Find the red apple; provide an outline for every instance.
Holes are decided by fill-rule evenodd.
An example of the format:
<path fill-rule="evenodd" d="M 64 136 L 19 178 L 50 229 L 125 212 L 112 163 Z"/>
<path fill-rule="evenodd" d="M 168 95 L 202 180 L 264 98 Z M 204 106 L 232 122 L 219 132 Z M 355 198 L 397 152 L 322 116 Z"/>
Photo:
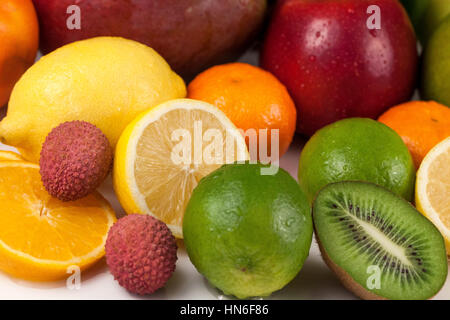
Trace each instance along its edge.
<path fill-rule="evenodd" d="M 297 131 L 309 135 L 325 125 L 347 117 L 363 117 L 376 118 L 389 107 L 410 99 L 416 84 L 417 58 L 416 40 L 412 25 L 404 9 L 397 0 L 281 0 L 276 8 L 266 36 L 261 58 L 261 65 L 276 75 L 287 87 L 296 104 L 298 110 Z M 376 5 L 380 10 L 379 19 L 373 20 L 375 12 L 367 13 L 370 5 Z M 380 29 L 369 29 L 367 20 L 372 28 L 371 22 L 380 22 Z"/>
<path fill-rule="evenodd" d="M 265 16 L 268 0 L 141 0 L 137 1 L 123 0 L 33 0 L 40 20 L 41 51 L 47 53 L 67 43 L 96 36 L 120 36 L 147 44 L 160 53 L 169 63 L 175 71 L 188 78 L 193 76 L 209 66 L 237 58 L 246 48 L 256 34 Z M 74 12 L 69 9 L 70 5 L 77 5 L 81 12 L 81 29 L 69 29 L 66 22 L 73 23 L 71 17 Z"/>

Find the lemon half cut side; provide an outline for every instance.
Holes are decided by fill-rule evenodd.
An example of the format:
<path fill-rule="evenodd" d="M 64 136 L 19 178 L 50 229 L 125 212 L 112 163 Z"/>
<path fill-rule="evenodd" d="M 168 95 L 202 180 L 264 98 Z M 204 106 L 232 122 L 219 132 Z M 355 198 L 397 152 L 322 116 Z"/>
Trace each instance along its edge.
<path fill-rule="evenodd" d="M 224 164 L 248 160 L 249 155 L 245 141 L 240 132 L 226 116 L 216 107 L 204 102 L 188 99 L 176 99 L 164 103 L 148 111 L 143 113 L 127 126 L 120 138 L 116 148 L 113 177 L 115 190 L 118 198 L 125 211 L 129 214 L 134 213 L 149 214 L 166 223 L 177 238 L 182 238 L 182 222 L 185 208 L 193 190 L 198 184 L 199 180 Z"/>
<path fill-rule="evenodd" d="M 445 239 L 447 251 L 447 254 L 450 255 L 450 137 L 448 137 L 433 148 L 425 157 L 417 173 L 416 190 L 416 203 L 418 210 L 424 214 L 428 219 L 432 221 L 439 230 Z"/>

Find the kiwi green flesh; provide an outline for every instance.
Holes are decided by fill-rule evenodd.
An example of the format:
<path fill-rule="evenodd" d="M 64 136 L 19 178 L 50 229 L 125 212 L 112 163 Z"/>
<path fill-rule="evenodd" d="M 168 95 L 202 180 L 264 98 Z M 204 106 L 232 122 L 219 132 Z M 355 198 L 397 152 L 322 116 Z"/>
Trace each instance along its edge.
<path fill-rule="evenodd" d="M 325 260 L 330 259 L 327 263 L 338 275 L 342 282 L 357 295 L 364 298 L 407 299 L 427 299 L 435 295 L 445 283 L 448 268 L 444 240 L 438 230 L 408 202 L 389 191 L 376 185 L 364 182 L 349 181 L 330 184 L 319 192 L 313 204 L 313 217 L 316 234 Z M 368 293 L 356 292 L 357 285 Z"/>
<path fill-rule="evenodd" d="M 365 288 L 355 281 L 348 275 L 346 271 L 341 268 L 337 265 L 331 260 L 321 244 L 319 239 L 317 239 L 322 256 L 324 260 L 330 269 L 335 273 L 338 278 L 347 289 L 352 292 L 357 296 L 363 299 L 368 300 L 387 300 L 385 298 L 378 296 L 370 291 L 365 289 Z"/>

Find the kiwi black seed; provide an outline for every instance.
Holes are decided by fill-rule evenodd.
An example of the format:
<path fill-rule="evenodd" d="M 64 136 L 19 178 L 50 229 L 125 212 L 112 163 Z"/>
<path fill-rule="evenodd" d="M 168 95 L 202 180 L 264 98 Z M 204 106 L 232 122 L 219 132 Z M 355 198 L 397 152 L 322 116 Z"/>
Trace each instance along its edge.
<path fill-rule="evenodd" d="M 361 298 L 368 299 L 427 299 L 433 297 L 441 288 L 445 282 L 448 268 L 444 240 L 439 231 L 408 202 L 389 191 L 374 184 L 363 182 L 350 181 L 330 184 L 319 192 L 313 204 L 313 217 L 316 236 L 324 259 L 330 268 L 334 271 L 345 286 Z"/>

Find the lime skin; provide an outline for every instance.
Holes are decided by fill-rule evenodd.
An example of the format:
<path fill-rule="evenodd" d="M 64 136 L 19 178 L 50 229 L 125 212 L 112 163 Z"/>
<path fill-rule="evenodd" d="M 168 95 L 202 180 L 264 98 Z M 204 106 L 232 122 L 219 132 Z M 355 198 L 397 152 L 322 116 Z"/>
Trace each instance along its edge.
<path fill-rule="evenodd" d="M 331 124 L 316 132 L 307 143 L 302 151 L 299 162 L 298 177 L 300 186 L 307 196 L 311 203 L 319 190 L 330 183 L 349 180 L 357 180 L 375 183 L 392 191 L 409 201 L 413 198 L 415 175 L 415 170 L 411 155 L 401 138 L 396 132 L 380 122 L 366 118 L 349 118 Z"/>
<path fill-rule="evenodd" d="M 281 169 L 274 175 L 261 175 L 262 164 L 227 164 L 202 179 L 194 190 L 186 210 L 183 223 L 184 242 L 191 261 L 200 273 L 204 275 L 211 284 L 227 294 L 240 298 L 267 296 L 273 292 L 282 288 L 292 280 L 301 269 L 309 253 L 313 230 L 310 205 L 297 183 L 287 172 Z"/>
<path fill-rule="evenodd" d="M 424 99 L 436 101 L 450 107 L 450 83 L 448 79 L 450 79 L 450 14 L 439 26 L 437 30 L 433 34 L 425 49 L 424 54 L 422 68 L 422 73 L 421 94 Z"/>

